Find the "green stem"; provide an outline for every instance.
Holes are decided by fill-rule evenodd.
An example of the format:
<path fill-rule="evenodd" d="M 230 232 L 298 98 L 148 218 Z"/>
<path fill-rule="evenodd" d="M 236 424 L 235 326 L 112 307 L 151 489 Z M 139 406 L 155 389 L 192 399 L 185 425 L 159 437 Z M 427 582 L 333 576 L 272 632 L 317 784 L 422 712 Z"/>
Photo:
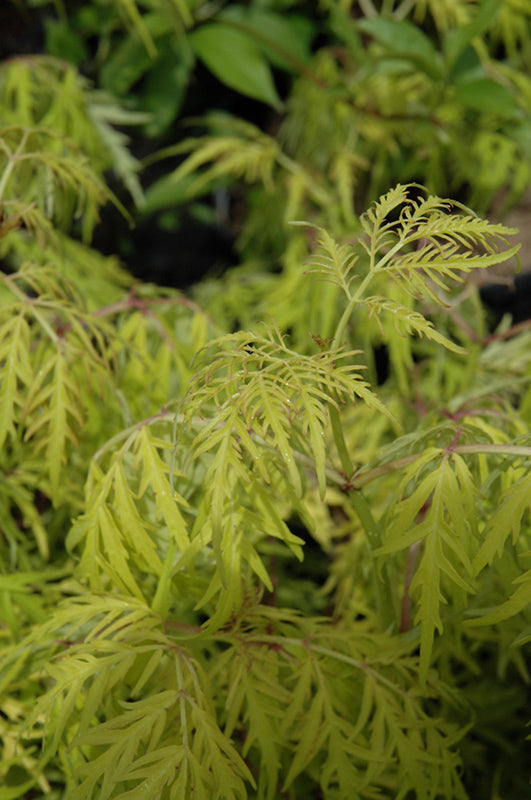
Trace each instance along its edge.
<path fill-rule="evenodd" d="M 368 273 L 359 285 L 356 291 L 349 300 L 336 329 L 331 346 L 331 349 L 335 350 L 342 346 L 346 328 L 349 320 L 356 305 L 359 304 L 361 298 L 374 275 L 373 269 L 370 269 Z"/>
<path fill-rule="evenodd" d="M 354 508 L 362 525 L 368 540 L 371 551 L 376 549 L 383 544 L 380 530 L 373 516 L 369 505 L 365 497 L 361 491 L 357 489 L 351 489 L 348 493 L 349 498 L 352 502 Z"/>
<path fill-rule="evenodd" d="M 516 445 L 490 444 L 467 444 L 463 445 L 458 445 L 452 448 L 452 453 L 465 454 L 495 454 L 511 456 L 516 456 L 531 457 L 531 447 Z"/>

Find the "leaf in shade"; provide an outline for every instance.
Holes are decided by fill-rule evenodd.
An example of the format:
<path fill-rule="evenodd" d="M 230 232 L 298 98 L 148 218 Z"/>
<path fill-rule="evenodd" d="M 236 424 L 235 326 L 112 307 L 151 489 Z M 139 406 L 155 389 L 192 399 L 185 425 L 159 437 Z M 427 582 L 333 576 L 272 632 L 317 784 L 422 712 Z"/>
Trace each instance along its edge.
<path fill-rule="evenodd" d="M 225 24 L 213 23 L 199 28 L 190 35 L 189 40 L 193 50 L 197 55 L 221 82 L 240 93 L 270 105 L 278 109 L 282 104 L 275 87 L 269 65 L 254 42 L 252 37 Z"/>

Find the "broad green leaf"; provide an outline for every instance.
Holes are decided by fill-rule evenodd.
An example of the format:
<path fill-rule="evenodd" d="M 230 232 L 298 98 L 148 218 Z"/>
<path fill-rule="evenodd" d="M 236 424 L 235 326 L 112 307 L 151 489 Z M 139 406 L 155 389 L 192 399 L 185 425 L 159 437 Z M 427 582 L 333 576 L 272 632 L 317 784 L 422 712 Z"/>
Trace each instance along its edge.
<path fill-rule="evenodd" d="M 486 112 L 500 116 L 512 118 L 522 116 L 522 111 L 513 92 L 499 82 L 487 77 L 483 77 L 459 81 L 453 96 L 455 101 L 470 109 L 480 112 Z"/>
<path fill-rule="evenodd" d="M 47 17 L 44 21 L 45 34 L 46 38 L 45 52 L 50 55 L 70 62 L 74 64 L 79 65 L 87 61 L 89 57 L 89 53 L 85 42 L 72 26 L 67 24 L 65 20 L 55 20 Z"/>
<path fill-rule="evenodd" d="M 487 31 L 492 25 L 500 9 L 500 4 L 499 0 L 483 0 L 478 9 L 476 15 L 471 22 L 448 32 L 446 35 L 443 46 L 445 57 L 449 70 L 453 68 L 459 57 L 473 40 Z"/>
<path fill-rule="evenodd" d="M 428 37 L 423 33 L 419 27 L 406 20 L 398 21 L 377 17 L 361 19 L 357 24 L 358 29 L 372 37 L 385 47 L 389 55 L 406 59 L 421 69 L 432 78 L 439 78 L 441 71 L 440 56 Z"/>
<path fill-rule="evenodd" d="M 229 5 L 218 14 L 218 19 L 249 35 L 271 63 L 281 68 L 296 72 L 300 71 L 300 66 L 308 63 L 311 57 L 310 44 L 315 31 L 311 19 L 293 14 L 285 15 L 263 8 L 252 6 L 248 8 L 241 5 Z"/>
<path fill-rule="evenodd" d="M 189 48 L 184 46 L 184 41 L 177 54 L 169 43 L 167 47 L 159 46 L 159 57 L 154 65 L 150 69 L 143 84 L 142 107 L 147 111 L 151 118 L 145 125 L 146 134 L 151 137 L 158 136 L 168 127 L 178 114 L 185 98 L 194 62 L 192 54 Z M 145 213 L 144 205 L 141 210 Z"/>
<path fill-rule="evenodd" d="M 210 23 L 199 28 L 189 35 L 189 41 L 196 54 L 216 76 L 219 80 L 231 88 L 245 95 L 268 104 L 278 109 L 282 104 L 275 88 L 271 72 L 266 61 L 255 44 L 252 37 L 241 32 L 226 24 L 218 23 Z"/>
<path fill-rule="evenodd" d="M 345 42 L 349 48 L 351 53 L 357 60 L 366 57 L 365 49 L 363 45 L 362 38 L 356 26 L 356 22 L 351 15 L 348 8 L 337 4 L 331 4 L 329 8 L 329 26 L 334 35 L 340 40 Z"/>
<path fill-rule="evenodd" d="M 127 93 L 131 87 L 135 83 L 150 69 L 154 62 L 154 52 L 146 49 L 145 41 L 137 27 L 123 41 L 113 48 L 108 59 L 104 63 L 100 72 L 101 86 L 112 94 L 120 96 Z M 157 39 L 170 33 L 173 29 L 171 17 L 156 13 L 143 14 L 143 24 L 157 47 Z"/>

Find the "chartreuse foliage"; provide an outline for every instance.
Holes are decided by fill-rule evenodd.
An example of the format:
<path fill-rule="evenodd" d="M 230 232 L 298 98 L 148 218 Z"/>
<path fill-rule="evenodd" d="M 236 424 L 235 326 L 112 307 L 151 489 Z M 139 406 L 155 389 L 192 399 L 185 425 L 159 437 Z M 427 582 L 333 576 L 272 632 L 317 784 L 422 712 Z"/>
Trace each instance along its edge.
<path fill-rule="evenodd" d="M 0 315 L 1 412 L 0 573 L 0 800 L 31 796 L 109 800 L 293 798 L 454 800 L 485 796 L 523 797 L 528 789 L 524 739 L 531 590 L 529 566 L 529 334 L 484 344 L 472 287 L 452 289 L 470 273 L 515 255 L 506 238 L 514 232 L 413 187 L 396 186 L 363 213 L 356 238 L 337 242 L 326 230 L 299 227 L 314 255 L 286 279 L 284 299 L 268 300 L 279 319 L 227 334 L 178 293 L 159 294 L 149 287 L 121 288 L 122 275 L 54 229 L 55 206 L 44 204 L 34 224 L 5 232 L 4 251 L 28 260 L 2 279 Z M 369 346 L 384 339 L 390 346 L 390 376 L 377 393 L 371 382 Z M 100 265 L 100 301 L 87 297 L 83 258 Z M 48 235 L 50 259 L 33 257 L 32 235 Z M 304 578 L 304 564 L 317 561 L 320 579 Z M 59 172 L 50 171 L 50 193 L 55 197 Z M 24 207 L 40 208 L 35 195 Z"/>

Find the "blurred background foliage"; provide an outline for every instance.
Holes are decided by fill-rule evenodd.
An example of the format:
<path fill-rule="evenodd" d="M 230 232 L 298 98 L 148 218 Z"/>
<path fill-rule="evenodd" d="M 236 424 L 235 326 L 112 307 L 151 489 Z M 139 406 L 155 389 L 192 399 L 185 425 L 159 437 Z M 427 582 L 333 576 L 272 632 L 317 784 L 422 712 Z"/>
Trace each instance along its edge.
<path fill-rule="evenodd" d="M 289 272 L 291 261 L 309 249 L 308 235 L 288 224 L 300 218 L 325 227 L 332 235 L 351 236 L 358 230 L 358 215 L 395 182 L 417 182 L 440 196 L 456 198 L 480 214 L 504 213 L 520 200 L 529 184 L 531 171 L 531 2 L 527 0 L 361 0 L 323 0 L 319 4 L 288 0 L 251 0 L 247 2 L 202 2 L 198 0 L 11 0 L 0 52 L 10 56 L 0 70 L 1 124 L 41 125 L 76 144 L 100 176 L 106 176 L 129 217 L 108 206 L 96 231 L 96 246 L 109 254 L 119 254 L 138 277 L 181 288 L 195 283 L 205 274 L 218 278 L 229 265 L 238 271 L 201 287 L 198 297 L 204 302 L 224 291 L 226 321 L 243 323 L 242 314 L 267 311 L 264 289 L 275 283 L 272 273 Z M 83 215 L 85 238 L 94 223 Z"/>

